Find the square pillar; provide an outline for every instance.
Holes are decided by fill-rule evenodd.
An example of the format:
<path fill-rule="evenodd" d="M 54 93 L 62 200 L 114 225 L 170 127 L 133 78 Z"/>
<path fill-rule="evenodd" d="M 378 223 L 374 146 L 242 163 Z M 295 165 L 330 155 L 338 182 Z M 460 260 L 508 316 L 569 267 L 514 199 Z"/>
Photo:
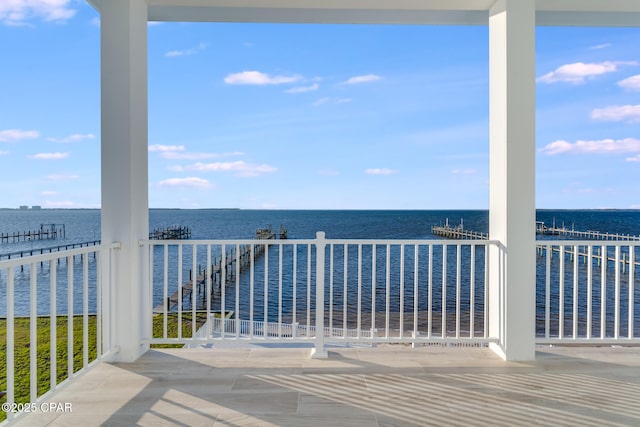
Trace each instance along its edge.
<path fill-rule="evenodd" d="M 149 326 L 147 300 L 144 291 L 148 282 L 148 257 L 138 245 L 139 239 L 148 239 L 148 147 L 147 80 L 147 6 L 144 0 L 109 0 L 100 3 L 101 23 L 101 233 L 103 243 L 121 242 L 121 249 L 114 251 L 114 267 L 110 285 L 114 287 L 112 294 L 115 298 L 111 303 L 112 343 L 120 349 L 114 358 L 119 361 L 133 361 L 148 349 L 139 343 Z"/>
<path fill-rule="evenodd" d="M 491 248 L 489 262 L 489 334 L 500 341 L 491 347 L 506 360 L 526 361 L 535 359 L 535 292 L 536 280 L 535 257 L 535 0 L 498 0 L 491 9 L 489 18 L 490 68 L 490 214 L 489 227 L 490 239 L 499 242 L 499 247 Z"/>

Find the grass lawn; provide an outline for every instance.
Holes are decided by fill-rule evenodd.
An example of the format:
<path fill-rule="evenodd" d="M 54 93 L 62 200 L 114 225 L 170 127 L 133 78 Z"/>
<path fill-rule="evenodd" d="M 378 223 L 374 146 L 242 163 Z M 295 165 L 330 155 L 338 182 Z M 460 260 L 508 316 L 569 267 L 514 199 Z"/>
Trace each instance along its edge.
<path fill-rule="evenodd" d="M 14 377 L 15 395 L 15 403 L 29 403 L 30 388 L 30 318 L 15 318 L 14 323 L 15 332 L 14 337 L 14 359 L 15 373 Z M 50 372 L 51 367 L 50 328 L 50 317 L 37 317 L 37 381 L 38 397 L 51 389 Z M 57 384 L 68 378 L 67 356 L 68 352 L 67 342 L 68 320 L 67 316 L 58 316 L 56 323 L 56 371 Z M 76 372 L 83 367 L 83 316 L 73 316 L 73 371 Z M 0 391 L 6 391 L 7 368 L 6 361 L 6 339 L 7 332 L 5 319 L 0 319 Z M 88 349 L 89 363 L 97 358 L 96 339 L 96 316 L 88 316 Z M 178 318 L 177 313 L 168 313 L 167 318 L 167 338 L 174 338 L 178 337 Z M 182 336 L 186 338 L 191 337 L 192 329 L 192 312 L 184 312 L 182 316 Z M 163 315 L 154 315 L 153 322 L 153 337 L 158 338 L 163 337 Z M 198 312 L 195 319 L 197 329 L 206 322 L 206 313 Z M 156 348 L 182 347 L 182 344 L 152 345 Z M 0 411 L 0 422 L 6 419 L 6 414 Z M 6 396 L 0 398 L 0 403 L 6 403 Z"/>
<path fill-rule="evenodd" d="M 14 339 L 14 359 L 15 373 L 14 377 L 15 393 L 15 401 L 21 403 L 29 403 L 30 389 L 30 318 L 15 318 L 14 323 L 15 330 Z M 42 395 L 51 388 L 50 379 L 51 360 L 50 317 L 39 317 L 36 319 L 37 325 L 37 384 L 38 396 Z M 67 344 L 68 320 L 67 316 L 58 316 L 56 322 L 56 379 L 58 384 L 67 378 L 69 373 L 67 362 L 68 349 Z M 83 316 L 73 316 L 73 372 L 80 370 L 83 366 Z M 7 332 L 5 319 L 0 319 L 0 391 L 6 390 L 7 369 L 6 362 L 6 356 Z M 88 316 L 88 350 L 89 362 L 96 358 L 96 316 Z M 0 422 L 6 418 L 6 414 L 0 411 Z M 4 403 L 7 396 L 0 398 L 0 403 Z"/>
<path fill-rule="evenodd" d="M 178 314 L 173 312 L 167 314 L 167 338 L 178 338 Z M 182 337 L 189 338 L 192 336 L 192 312 L 182 312 Z M 154 314 L 153 321 L 153 338 L 163 338 L 164 328 L 163 314 Z M 206 322 L 207 318 L 207 312 L 196 312 L 195 320 L 196 324 L 196 330 Z M 183 344 L 153 344 L 151 348 L 176 348 L 183 347 Z"/>

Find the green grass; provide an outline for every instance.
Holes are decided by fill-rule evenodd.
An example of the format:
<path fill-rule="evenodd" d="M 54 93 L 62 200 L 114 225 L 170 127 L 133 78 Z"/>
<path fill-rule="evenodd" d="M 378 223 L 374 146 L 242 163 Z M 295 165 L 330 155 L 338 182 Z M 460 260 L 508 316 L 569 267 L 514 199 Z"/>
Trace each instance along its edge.
<path fill-rule="evenodd" d="M 30 397 L 30 318 L 15 318 L 14 323 L 14 394 L 16 403 L 29 403 Z M 36 321 L 37 333 L 37 393 L 39 397 L 51 389 L 50 372 L 51 367 L 50 328 L 50 317 L 38 317 Z M 56 323 L 56 380 L 58 384 L 68 378 L 68 370 L 67 359 L 68 352 L 67 343 L 68 321 L 67 316 L 58 316 Z M 83 316 L 73 316 L 73 369 L 74 373 L 80 370 L 83 366 Z M 6 319 L 0 319 L 0 391 L 6 390 L 7 368 L 6 364 L 7 338 Z M 94 361 L 97 356 L 97 335 L 96 316 L 88 316 L 88 362 Z M 167 338 L 178 338 L 178 318 L 177 313 L 168 313 L 167 318 Z M 183 312 L 182 317 L 182 336 L 186 338 L 192 337 L 192 312 Z M 153 317 L 153 338 L 162 338 L 164 325 L 163 315 L 159 314 Z M 197 312 L 195 317 L 196 329 L 206 323 L 206 312 Z M 184 344 L 155 344 L 153 348 L 169 348 L 182 347 Z M 6 414 L 0 411 L 0 422 L 6 419 Z M 0 398 L 0 403 L 6 403 L 6 396 Z"/>
<path fill-rule="evenodd" d="M 14 383 L 15 402 L 22 403 L 29 403 L 30 393 L 30 318 L 15 318 L 14 323 L 14 364 L 15 368 Z M 50 328 L 50 317 L 38 317 L 36 321 L 37 333 L 37 394 L 40 396 L 51 389 L 50 372 L 51 367 Z M 68 320 L 67 316 L 58 316 L 56 322 L 56 380 L 58 384 L 68 378 L 68 370 L 67 359 L 68 351 L 67 344 Z M 73 316 L 73 372 L 79 371 L 83 366 L 83 316 Z M 0 319 L 0 391 L 6 390 L 7 371 L 6 362 L 7 340 L 7 325 L 5 319 Z M 97 352 L 96 347 L 96 316 L 88 316 L 88 361 L 90 362 L 96 359 Z M 5 412 L 0 412 L 0 422 L 4 420 L 6 416 Z M 4 403 L 7 396 L 0 398 L 0 403 Z"/>
<path fill-rule="evenodd" d="M 167 314 L 167 338 L 178 338 L 178 314 L 173 312 Z M 154 314 L 153 321 L 153 338 L 164 338 L 164 314 Z M 182 337 L 189 338 L 192 336 L 192 312 L 182 312 Z M 196 312 L 195 318 L 196 330 L 206 322 L 207 318 L 207 312 Z M 183 344 L 153 344 L 151 348 L 178 348 L 183 347 Z"/>

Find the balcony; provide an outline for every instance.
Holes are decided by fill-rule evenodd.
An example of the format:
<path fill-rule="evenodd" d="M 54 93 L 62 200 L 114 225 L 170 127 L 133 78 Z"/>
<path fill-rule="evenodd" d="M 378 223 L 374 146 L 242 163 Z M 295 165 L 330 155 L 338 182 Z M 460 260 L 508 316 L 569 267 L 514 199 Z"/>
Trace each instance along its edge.
<path fill-rule="evenodd" d="M 537 348 L 535 344 L 638 345 L 637 244 L 633 243 L 541 242 L 542 254 L 535 255 L 535 25 L 639 26 L 640 6 L 632 2 L 471 1 L 333 2 L 284 0 L 258 6 L 252 1 L 238 1 L 231 7 L 225 1 L 90 0 L 101 12 L 101 214 L 103 243 L 101 247 L 0 262 L 0 276 L 5 297 L 3 403 L 9 403 L 8 423 L 78 425 L 105 424 L 317 424 L 323 421 L 358 425 L 467 423 L 509 425 L 536 422 L 541 424 L 638 425 L 638 372 L 638 350 L 623 348 Z M 151 21 L 187 21 L 489 25 L 490 241 L 342 241 L 323 238 L 274 244 L 256 241 L 209 241 L 155 244 L 145 240 L 148 232 L 148 165 L 147 22 Z M 55 401 L 76 404 L 73 413 L 45 413 L 40 403 Z M 287 349 L 223 350 L 226 343 L 260 346 L 278 344 L 296 347 Z M 147 351 L 150 345 L 214 347 Z M 26 407 L 40 412 L 17 419 L 12 409 Z M 227 264 L 229 249 L 235 249 L 236 264 Z M 238 258 L 248 244 L 248 262 Z M 185 285 L 191 269 L 191 293 Z M 15 313 L 18 301 L 25 312 Z"/>
<path fill-rule="evenodd" d="M 142 286 L 140 309 L 127 313 L 114 305 L 119 245 L 103 245 L 0 262 L 0 292 L 6 292 L 5 324 L 6 372 L 0 379 L 4 402 L 17 408 L 48 408 L 49 402 L 73 403 L 73 413 L 27 414 L 23 425 L 38 425 L 59 416 L 64 425 L 87 425 L 105 423 L 191 423 L 284 424 L 331 422 L 341 413 L 356 426 L 374 423 L 425 424 L 420 417 L 430 413 L 436 425 L 472 412 L 481 401 L 493 424 L 518 422 L 553 408 L 552 423 L 577 417 L 587 425 L 606 422 L 638 423 L 637 402 L 621 407 L 618 398 L 638 391 L 639 379 L 640 292 L 637 287 L 638 241 L 538 241 L 536 293 L 536 362 L 504 362 L 488 348 L 501 342 L 501 299 L 492 294 L 491 276 L 491 256 L 504 256 L 498 243 L 486 240 L 355 240 L 327 239 L 319 232 L 314 240 L 140 241 L 139 254 L 147 280 Z M 137 347 L 168 345 L 187 348 L 153 349 L 131 364 L 115 363 L 122 341 L 114 322 L 123 317 L 143 330 Z M 9 423 L 23 420 L 9 412 Z"/>
<path fill-rule="evenodd" d="M 244 426 L 249 425 L 303 426 L 320 425 L 372 426 L 395 425 L 530 425 L 637 425 L 640 421 L 640 405 L 636 397 L 640 391 L 640 352 L 638 348 L 540 348 L 536 363 L 503 362 L 486 349 L 423 347 L 414 350 L 403 346 L 388 345 L 372 349 L 332 349 L 329 360 L 308 359 L 306 349 L 236 348 L 153 350 L 131 364 L 102 364 L 57 395 L 51 402 L 72 403 L 72 412 L 35 413 L 18 422 L 17 426 L 63 425 L 67 426 L 134 425 Z"/>

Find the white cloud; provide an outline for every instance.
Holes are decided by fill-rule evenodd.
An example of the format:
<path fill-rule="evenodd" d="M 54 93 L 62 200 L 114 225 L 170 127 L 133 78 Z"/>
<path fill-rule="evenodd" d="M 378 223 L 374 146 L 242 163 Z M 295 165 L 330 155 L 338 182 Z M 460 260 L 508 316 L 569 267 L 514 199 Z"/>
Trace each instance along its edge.
<path fill-rule="evenodd" d="M 190 153 L 186 153 L 174 151 L 167 151 L 161 153 L 161 157 L 172 160 L 202 160 L 218 158 L 236 156 L 240 156 L 244 155 L 244 152 L 240 152 L 216 153 L 196 152 Z"/>
<path fill-rule="evenodd" d="M 326 104 L 330 101 L 330 98 L 326 97 L 316 100 L 312 105 L 313 106 L 318 106 Z"/>
<path fill-rule="evenodd" d="M 55 191 L 42 191 L 40 194 L 43 196 L 53 196 L 59 194 Z"/>
<path fill-rule="evenodd" d="M 326 169 L 322 169 L 318 171 L 318 174 L 326 176 L 339 176 L 340 174 L 340 172 L 336 170 L 328 168 Z"/>
<path fill-rule="evenodd" d="M 198 53 L 205 49 L 206 49 L 207 45 L 206 43 L 201 43 L 197 46 L 192 48 L 181 50 L 172 50 L 165 53 L 166 58 L 167 57 L 176 57 L 193 55 Z"/>
<path fill-rule="evenodd" d="M 267 164 L 261 164 L 261 165 L 249 163 L 239 160 L 241 161 L 225 162 L 203 163 L 197 163 L 186 168 L 185 169 L 202 172 L 235 172 L 237 176 L 248 177 L 258 176 L 262 174 L 276 172 L 278 169 Z"/>
<path fill-rule="evenodd" d="M 225 83 L 232 85 L 274 85 L 294 83 L 301 80 L 303 78 L 297 75 L 289 76 L 272 76 L 268 74 L 257 71 L 245 71 L 237 73 L 229 74 L 224 80 Z"/>
<path fill-rule="evenodd" d="M 590 50 L 598 50 L 607 48 L 612 47 L 612 44 L 610 43 L 602 43 L 604 44 L 600 44 L 592 46 L 589 47 Z"/>
<path fill-rule="evenodd" d="M 62 143 L 81 142 L 79 141 L 94 139 L 95 135 L 88 133 L 90 134 L 73 134 L 63 138 L 48 138 L 49 141 L 54 142 Z"/>
<path fill-rule="evenodd" d="M 25 139 L 35 139 L 40 137 L 40 132 L 31 130 L 27 131 L 16 129 L 8 129 L 0 131 L 0 142 L 12 142 L 19 141 Z"/>
<path fill-rule="evenodd" d="M 152 145 L 148 145 L 148 151 L 151 152 L 171 152 L 184 151 L 185 147 L 182 145 L 165 145 L 156 144 Z"/>
<path fill-rule="evenodd" d="M 19 26 L 26 25 L 26 21 L 37 18 L 46 21 L 64 21 L 69 19 L 75 15 L 77 11 L 70 7 L 71 0 L 2 0 L 0 3 L 0 22 L 10 26 Z"/>
<path fill-rule="evenodd" d="M 63 174 L 54 174 L 46 176 L 46 179 L 52 181 L 61 181 L 72 180 L 76 180 L 80 178 L 81 177 L 77 175 Z"/>
<path fill-rule="evenodd" d="M 170 160 L 201 160 L 226 157 L 235 156 L 241 156 L 246 153 L 240 151 L 221 153 L 191 152 L 185 152 L 185 146 L 181 145 L 163 145 L 155 144 L 148 147 L 149 152 L 159 152 L 161 157 Z M 183 169 L 179 166 L 174 166 L 169 169 L 178 171 Z"/>
<path fill-rule="evenodd" d="M 391 175 L 397 173 L 397 171 L 392 169 L 384 168 L 372 168 L 364 170 L 366 171 L 363 172 L 370 175 Z"/>
<path fill-rule="evenodd" d="M 342 83 L 344 84 L 357 84 L 371 82 L 381 80 L 382 78 L 381 76 L 373 74 L 366 74 L 368 75 L 363 75 L 351 77 L 346 81 Z"/>
<path fill-rule="evenodd" d="M 159 186 L 165 188 L 211 188 L 212 184 L 208 180 L 196 177 L 189 177 L 185 178 L 172 178 L 164 180 L 159 183 Z"/>
<path fill-rule="evenodd" d="M 556 141 L 549 144 L 539 150 L 541 153 L 549 155 L 568 154 L 608 154 L 629 153 L 640 152 L 640 140 L 633 138 L 628 138 L 619 140 L 608 139 L 589 141 L 580 140 L 573 143 L 567 141 L 561 140 Z"/>
<path fill-rule="evenodd" d="M 285 93 L 294 94 L 310 92 L 315 91 L 319 89 L 319 83 L 315 83 L 309 86 L 304 86 L 294 87 L 290 89 L 285 90 Z"/>
<path fill-rule="evenodd" d="M 591 114 L 591 118 L 595 120 L 610 121 L 623 121 L 636 122 L 640 121 L 640 105 L 625 105 L 621 106 L 611 106 L 601 109 L 594 109 Z"/>
<path fill-rule="evenodd" d="M 7 151 L 0 150 L 0 156 L 8 155 L 11 152 Z"/>
<path fill-rule="evenodd" d="M 630 162 L 640 162 L 640 154 L 635 156 L 626 158 L 625 161 Z"/>
<path fill-rule="evenodd" d="M 548 83 L 565 82 L 575 84 L 583 84 L 587 79 L 591 79 L 601 75 L 618 71 L 620 65 L 639 65 L 634 61 L 625 62 L 623 61 L 606 61 L 598 63 L 587 63 L 579 62 L 560 66 L 555 70 L 544 75 L 538 78 L 536 82 Z"/>
<path fill-rule="evenodd" d="M 618 82 L 618 85 L 624 89 L 635 91 L 640 91 L 640 74 L 633 76 Z"/>
<path fill-rule="evenodd" d="M 478 170 L 469 168 L 470 169 L 455 169 L 451 171 L 451 174 L 458 175 L 467 175 L 476 174 Z"/>
<path fill-rule="evenodd" d="M 69 157 L 70 153 L 66 152 L 54 152 L 50 153 L 39 153 L 26 156 L 30 159 L 47 160 L 59 160 L 64 159 Z"/>
<path fill-rule="evenodd" d="M 324 97 L 319 99 L 312 103 L 312 106 L 319 106 L 327 104 L 336 104 L 334 105 L 344 104 L 352 102 L 352 98 L 345 98 L 333 99 L 328 97 Z"/>
<path fill-rule="evenodd" d="M 354 76 L 342 83 L 344 84 L 348 84 L 348 85 L 365 83 L 377 81 L 382 79 L 382 77 L 378 75 L 372 74 L 368 74 L 366 75 Z"/>

